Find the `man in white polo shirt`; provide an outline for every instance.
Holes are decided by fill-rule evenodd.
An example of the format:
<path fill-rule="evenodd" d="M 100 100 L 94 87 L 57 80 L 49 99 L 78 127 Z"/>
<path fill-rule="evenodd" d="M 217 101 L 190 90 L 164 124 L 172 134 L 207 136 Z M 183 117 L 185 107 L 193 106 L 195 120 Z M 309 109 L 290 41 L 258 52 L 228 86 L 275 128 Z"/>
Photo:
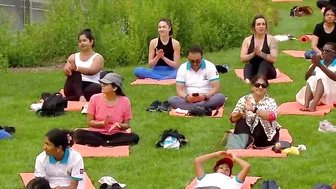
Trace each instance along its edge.
<path fill-rule="evenodd" d="M 188 61 L 180 66 L 177 73 L 176 82 L 176 88 L 177 96 L 169 97 L 168 102 L 172 108 L 178 108 L 186 110 L 190 110 L 196 107 L 200 107 L 207 108 L 213 110 L 218 108 L 224 105 L 225 101 L 225 96 L 220 93 L 220 88 L 219 75 L 216 68 L 214 64 L 207 60 L 203 59 L 203 52 L 201 48 L 197 46 L 194 46 L 189 49 L 188 54 Z"/>

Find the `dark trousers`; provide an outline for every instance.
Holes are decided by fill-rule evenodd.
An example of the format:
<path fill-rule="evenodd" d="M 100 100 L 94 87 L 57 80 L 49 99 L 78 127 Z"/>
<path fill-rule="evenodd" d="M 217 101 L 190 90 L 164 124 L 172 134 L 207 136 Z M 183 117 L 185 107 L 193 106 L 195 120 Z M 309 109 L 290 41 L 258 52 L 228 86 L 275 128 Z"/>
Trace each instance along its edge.
<path fill-rule="evenodd" d="M 68 76 L 65 83 L 64 88 L 64 93 L 68 101 L 78 101 L 80 97 L 80 96 L 84 96 L 87 101 L 89 101 L 92 95 L 96 94 L 101 92 L 101 88 L 100 84 L 90 82 L 82 81 L 82 77 L 80 72 L 74 71 L 73 71 L 71 76 Z"/>
<path fill-rule="evenodd" d="M 83 145 L 87 145 L 96 147 L 101 146 L 118 146 L 129 145 L 138 144 L 138 143 L 140 139 L 138 135 L 134 133 L 117 133 L 110 135 L 106 135 L 99 133 L 101 132 L 96 132 L 80 129 L 79 129 L 74 132 L 74 139 L 75 143 Z"/>
<path fill-rule="evenodd" d="M 247 124 L 245 119 L 242 118 L 236 122 L 236 126 L 234 130 L 234 134 L 242 134 L 242 133 L 251 135 L 254 139 L 254 145 L 258 147 L 265 147 L 274 145 L 274 143 L 279 141 L 279 129 L 271 141 L 266 140 L 268 139 L 263 127 L 260 122 L 258 124 L 254 129 L 253 133 L 251 133 L 250 128 Z"/>
<path fill-rule="evenodd" d="M 246 64 L 244 68 L 244 81 L 245 79 L 249 79 L 249 80 L 254 76 L 258 74 L 261 74 L 265 76 L 268 80 L 271 79 L 275 79 L 276 77 L 276 70 L 272 63 L 270 63 L 265 60 L 262 60 L 264 61 L 253 63 L 254 64 L 248 63 Z"/>
<path fill-rule="evenodd" d="M 336 8 L 336 1 L 335 1 L 332 3 L 328 2 L 330 1 L 322 0 L 318 0 L 316 3 L 318 8 L 322 9 L 323 7 L 328 8 L 326 7 L 331 7 Z"/>

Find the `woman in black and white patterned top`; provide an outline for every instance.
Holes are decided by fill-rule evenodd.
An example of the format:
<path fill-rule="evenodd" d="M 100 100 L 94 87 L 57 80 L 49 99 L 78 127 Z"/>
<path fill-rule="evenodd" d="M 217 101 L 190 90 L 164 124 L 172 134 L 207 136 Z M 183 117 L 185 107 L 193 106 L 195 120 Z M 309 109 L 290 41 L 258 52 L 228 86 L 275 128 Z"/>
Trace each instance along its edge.
<path fill-rule="evenodd" d="M 279 140 L 279 131 L 281 126 L 276 122 L 277 112 L 278 107 L 274 99 L 271 98 L 266 94 L 269 84 L 266 78 L 262 75 L 256 75 L 251 81 L 253 93 L 247 95 L 240 98 L 237 103 L 236 106 L 230 116 L 230 122 L 236 125 L 234 132 L 235 134 L 239 134 L 243 133 L 251 135 L 255 139 L 254 145 L 258 147 L 264 147 L 272 145 Z"/>

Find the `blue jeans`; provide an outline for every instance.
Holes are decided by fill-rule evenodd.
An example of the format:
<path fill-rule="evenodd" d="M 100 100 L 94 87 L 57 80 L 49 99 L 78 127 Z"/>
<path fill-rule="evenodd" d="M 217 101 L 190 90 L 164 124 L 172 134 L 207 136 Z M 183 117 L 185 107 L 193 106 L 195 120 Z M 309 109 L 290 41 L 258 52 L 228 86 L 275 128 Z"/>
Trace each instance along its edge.
<path fill-rule="evenodd" d="M 305 57 L 305 59 L 311 59 L 312 56 L 317 54 L 316 53 L 314 50 L 309 50 L 307 51 L 306 51 L 304 55 Z"/>
<path fill-rule="evenodd" d="M 171 79 L 176 79 L 177 71 L 177 70 L 172 68 L 168 66 L 156 66 L 151 69 L 140 67 L 135 68 L 134 73 L 136 77 L 142 79 L 149 78 L 158 80 Z"/>

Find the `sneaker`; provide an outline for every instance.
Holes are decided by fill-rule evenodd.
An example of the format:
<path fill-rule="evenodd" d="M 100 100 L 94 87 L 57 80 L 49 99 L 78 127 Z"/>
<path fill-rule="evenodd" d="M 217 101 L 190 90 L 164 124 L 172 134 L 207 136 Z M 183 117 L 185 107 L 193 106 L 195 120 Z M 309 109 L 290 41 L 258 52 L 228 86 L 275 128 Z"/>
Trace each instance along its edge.
<path fill-rule="evenodd" d="M 158 110 L 160 105 L 162 104 L 160 101 L 156 100 L 153 102 L 152 103 L 146 110 L 149 111 L 153 112 Z"/>
<path fill-rule="evenodd" d="M 82 108 L 81 113 L 82 114 L 87 114 L 88 105 L 84 105 Z"/>
<path fill-rule="evenodd" d="M 323 132 L 336 132 L 336 127 L 332 125 L 329 121 L 325 120 L 324 120 L 320 122 L 319 126 L 318 131 Z"/>
<path fill-rule="evenodd" d="M 169 105 L 168 101 L 164 101 L 166 102 L 160 103 L 162 104 L 158 106 L 158 110 L 160 110 L 162 112 L 168 112 L 170 109 L 170 103 Z"/>

